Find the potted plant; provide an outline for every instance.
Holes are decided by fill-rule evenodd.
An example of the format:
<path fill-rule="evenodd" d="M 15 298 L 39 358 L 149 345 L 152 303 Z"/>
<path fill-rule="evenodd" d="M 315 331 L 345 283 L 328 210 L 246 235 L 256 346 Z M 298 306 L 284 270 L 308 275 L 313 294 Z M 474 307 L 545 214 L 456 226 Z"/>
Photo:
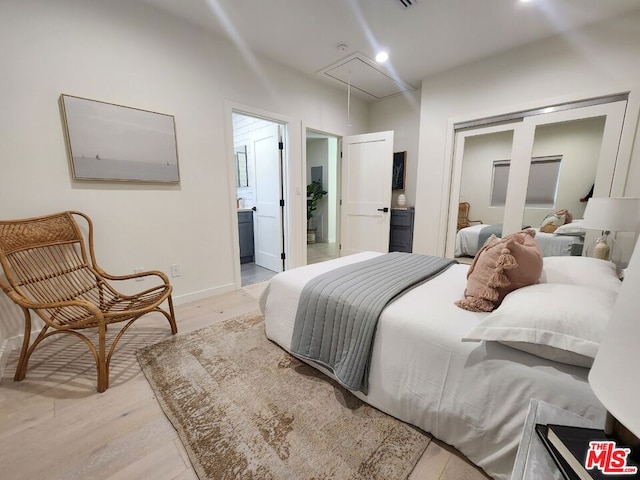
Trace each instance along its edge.
<path fill-rule="evenodd" d="M 323 190 L 321 182 L 317 180 L 307 185 L 307 243 L 315 243 L 315 235 L 317 227 L 313 226 L 313 212 L 318 208 L 318 203 L 327 193 L 327 191 Z"/>

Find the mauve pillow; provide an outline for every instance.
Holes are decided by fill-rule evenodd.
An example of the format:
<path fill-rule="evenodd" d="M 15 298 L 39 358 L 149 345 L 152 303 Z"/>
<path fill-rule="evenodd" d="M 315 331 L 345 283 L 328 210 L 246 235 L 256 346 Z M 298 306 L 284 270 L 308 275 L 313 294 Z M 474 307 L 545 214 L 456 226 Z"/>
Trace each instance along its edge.
<path fill-rule="evenodd" d="M 476 255 L 467 275 L 467 286 L 464 294 L 465 298 L 456 302 L 456 305 L 467 310 L 482 312 L 490 311 L 499 306 L 502 300 L 508 293 L 521 287 L 537 283 L 541 275 L 543 264 L 542 253 L 534 239 L 535 231 L 531 229 L 527 229 L 487 242 Z"/>

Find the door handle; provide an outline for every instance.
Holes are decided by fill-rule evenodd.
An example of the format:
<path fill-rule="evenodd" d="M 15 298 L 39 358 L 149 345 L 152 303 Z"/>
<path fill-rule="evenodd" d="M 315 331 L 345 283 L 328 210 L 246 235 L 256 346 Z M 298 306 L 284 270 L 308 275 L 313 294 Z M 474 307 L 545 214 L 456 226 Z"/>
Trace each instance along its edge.
<path fill-rule="evenodd" d="M 386 213 L 390 210 L 389 209 L 388 207 L 386 207 L 377 209 L 379 211 Z"/>
<path fill-rule="evenodd" d="M 257 209 L 255 206 L 251 208 L 251 210 L 256 211 L 257 211 Z"/>

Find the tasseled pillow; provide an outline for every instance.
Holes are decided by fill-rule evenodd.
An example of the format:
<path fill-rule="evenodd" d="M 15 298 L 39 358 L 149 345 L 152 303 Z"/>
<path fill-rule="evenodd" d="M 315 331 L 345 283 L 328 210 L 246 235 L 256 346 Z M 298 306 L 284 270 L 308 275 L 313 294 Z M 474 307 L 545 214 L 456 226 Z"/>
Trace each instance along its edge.
<path fill-rule="evenodd" d="M 465 298 L 456 302 L 457 306 L 471 311 L 486 312 L 491 311 L 499 305 L 506 294 L 520 287 L 537 283 L 542 272 L 542 254 L 534 239 L 536 231 L 528 229 L 488 241 L 477 254 L 467 274 L 467 287 L 465 291 Z"/>

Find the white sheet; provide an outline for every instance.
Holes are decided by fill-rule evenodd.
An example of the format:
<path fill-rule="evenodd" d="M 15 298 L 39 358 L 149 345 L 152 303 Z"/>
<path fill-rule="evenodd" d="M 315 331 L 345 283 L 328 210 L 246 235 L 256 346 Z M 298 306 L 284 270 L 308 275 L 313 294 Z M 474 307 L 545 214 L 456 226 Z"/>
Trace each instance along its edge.
<path fill-rule="evenodd" d="M 571 255 L 571 247 L 575 244 L 583 244 L 583 240 L 581 236 L 563 235 L 558 235 L 542 232 L 538 229 L 534 229 L 536 233 L 535 239 L 541 249 L 543 256 L 567 256 Z M 481 224 L 463 228 L 456 233 L 454 254 L 456 257 L 465 256 L 475 256 L 478 250 L 478 241 L 482 228 L 489 226 L 486 224 Z"/>
<path fill-rule="evenodd" d="M 356 396 L 385 412 L 429 432 L 439 439 L 456 447 L 473 462 L 497 479 L 509 479 L 530 399 L 536 398 L 597 421 L 604 419 L 604 410 L 588 386 L 586 369 L 551 362 L 496 343 L 464 343 L 459 340 L 487 314 L 465 311 L 455 306 L 453 302 L 462 296 L 466 283 L 467 265 L 454 265 L 438 277 L 410 291 L 392 303 L 384 310 L 379 322 L 374 342 L 368 396 L 355 392 Z M 379 254 L 367 252 L 295 269 L 276 275 L 270 282 L 261 299 L 267 337 L 289 350 L 299 294 L 307 281 L 314 276 L 335 267 L 372 257 Z"/>

